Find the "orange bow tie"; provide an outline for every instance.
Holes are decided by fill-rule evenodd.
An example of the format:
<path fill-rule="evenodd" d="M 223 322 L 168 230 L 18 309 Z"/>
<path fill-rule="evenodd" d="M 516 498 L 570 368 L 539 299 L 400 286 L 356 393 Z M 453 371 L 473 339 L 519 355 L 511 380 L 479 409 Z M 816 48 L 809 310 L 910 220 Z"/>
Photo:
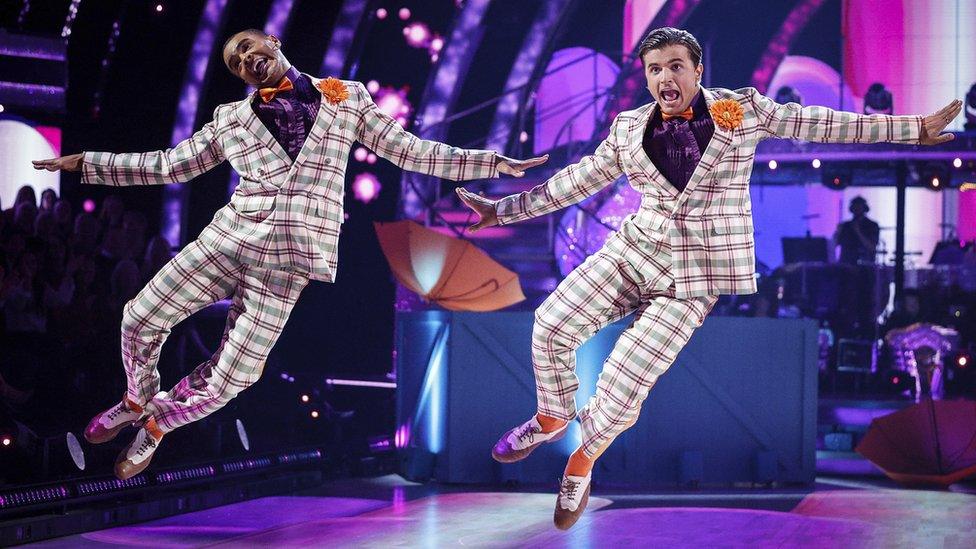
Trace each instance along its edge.
<path fill-rule="evenodd" d="M 278 93 L 288 91 L 294 89 L 293 82 L 285 75 L 279 83 L 277 87 L 268 87 L 259 89 L 259 94 L 263 102 L 266 103 L 270 102 Z"/>
<path fill-rule="evenodd" d="M 693 111 L 690 105 L 686 110 L 681 113 L 674 115 L 667 114 L 662 111 L 662 117 L 664 121 L 667 121 L 674 118 L 682 118 L 689 122 L 693 117 Z"/>

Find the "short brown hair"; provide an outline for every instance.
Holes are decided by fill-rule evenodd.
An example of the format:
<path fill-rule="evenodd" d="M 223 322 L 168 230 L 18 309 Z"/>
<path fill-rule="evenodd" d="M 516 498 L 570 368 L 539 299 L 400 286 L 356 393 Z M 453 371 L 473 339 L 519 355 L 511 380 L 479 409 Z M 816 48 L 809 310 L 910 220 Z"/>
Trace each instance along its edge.
<path fill-rule="evenodd" d="M 689 32 L 684 30 L 671 27 L 663 27 L 652 30 L 648 33 L 642 41 L 639 47 L 639 57 L 642 61 L 645 53 L 649 51 L 663 48 L 672 45 L 682 45 L 686 47 L 689 52 L 693 63 L 696 67 L 701 63 L 702 57 L 702 49 L 696 38 Z"/>

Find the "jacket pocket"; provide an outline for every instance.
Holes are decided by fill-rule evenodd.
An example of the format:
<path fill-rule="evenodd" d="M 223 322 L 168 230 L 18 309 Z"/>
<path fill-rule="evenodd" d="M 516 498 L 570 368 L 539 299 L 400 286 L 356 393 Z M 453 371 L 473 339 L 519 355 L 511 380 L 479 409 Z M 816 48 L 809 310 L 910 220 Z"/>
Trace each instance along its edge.
<path fill-rule="evenodd" d="M 740 234 L 753 234 L 753 228 L 752 220 L 749 218 L 739 218 L 732 217 L 728 218 L 714 218 L 707 220 L 707 224 L 710 234 L 717 235 Z"/>
<path fill-rule="evenodd" d="M 252 213 L 272 209 L 275 201 L 275 196 L 246 196 L 233 198 L 232 203 L 238 211 L 246 213 Z"/>

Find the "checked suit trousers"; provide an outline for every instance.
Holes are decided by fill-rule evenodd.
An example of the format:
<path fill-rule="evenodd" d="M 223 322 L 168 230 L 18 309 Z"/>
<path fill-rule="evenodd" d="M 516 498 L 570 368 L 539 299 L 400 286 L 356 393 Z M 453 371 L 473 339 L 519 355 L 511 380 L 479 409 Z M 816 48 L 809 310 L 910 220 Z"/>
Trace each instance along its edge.
<path fill-rule="evenodd" d="M 628 218 L 603 247 L 567 276 L 536 311 L 532 339 L 532 353 L 539 413 L 568 421 L 576 416 L 575 394 L 579 384 L 576 374 L 576 350 L 586 339 L 605 326 L 634 312 L 634 320 L 618 339 L 600 374 L 595 394 L 579 412 L 582 430 L 582 448 L 587 457 L 594 457 L 618 435 L 636 421 L 642 403 L 655 382 L 671 365 L 680 351 L 717 301 L 717 295 L 676 299 L 670 270 L 671 256 L 667 235 L 639 228 Z"/>
<path fill-rule="evenodd" d="M 294 305 L 308 281 L 308 275 L 260 268 L 244 264 L 197 240 L 188 245 L 158 272 L 146 286 L 124 309 L 122 327 L 122 355 L 127 377 L 127 396 L 154 416 L 160 428 L 167 432 L 207 416 L 223 406 L 260 377 L 267 357 L 281 332 Z M 161 348 L 173 326 L 195 312 L 226 297 L 233 298 L 224 332 L 215 354 L 179 381 L 169 392 L 160 392 L 160 378 L 157 365 Z"/>

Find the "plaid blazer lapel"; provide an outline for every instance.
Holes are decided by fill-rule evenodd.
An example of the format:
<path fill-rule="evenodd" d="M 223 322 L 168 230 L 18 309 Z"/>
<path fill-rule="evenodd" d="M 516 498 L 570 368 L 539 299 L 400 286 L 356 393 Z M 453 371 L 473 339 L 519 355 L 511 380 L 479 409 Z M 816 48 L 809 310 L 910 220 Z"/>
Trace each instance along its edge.
<path fill-rule="evenodd" d="M 702 152 L 701 158 L 688 183 L 676 202 L 672 211 L 676 211 L 694 190 L 709 171 L 714 168 L 733 144 L 739 141 L 735 134 L 735 130 L 726 130 L 715 124 L 714 132 L 706 148 Z M 718 99 L 710 90 L 701 88 L 709 108 Z"/>
<path fill-rule="evenodd" d="M 629 153 L 637 169 L 648 175 L 652 182 L 656 185 L 668 196 L 673 198 L 678 196 L 677 188 L 662 174 L 648 155 L 643 146 L 643 138 L 651 121 L 655 114 L 658 107 L 656 101 L 638 110 L 638 115 L 635 119 L 635 125 L 629 133 L 630 138 Z"/>
<path fill-rule="evenodd" d="M 292 160 L 276 140 L 269 130 L 263 124 L 254 112 L 251 106 L 252 95 L 240 102 L 236 110 L 236 115 L 244 128 L 256 139 L 263 144 L 290 167 Z"/>
<path fill-rule="evenodd" d="M 305 161 L 327 134 L 329 128 L 332 124 L 338 112 L 338 105 L 333 105 L 326 99 L 324 95 L 321 95 L 319 109 L 308 136 L 305 141 L 292 167 L 292 172 Z M 320 79 L 310 77 L 317 90 Z"/>

